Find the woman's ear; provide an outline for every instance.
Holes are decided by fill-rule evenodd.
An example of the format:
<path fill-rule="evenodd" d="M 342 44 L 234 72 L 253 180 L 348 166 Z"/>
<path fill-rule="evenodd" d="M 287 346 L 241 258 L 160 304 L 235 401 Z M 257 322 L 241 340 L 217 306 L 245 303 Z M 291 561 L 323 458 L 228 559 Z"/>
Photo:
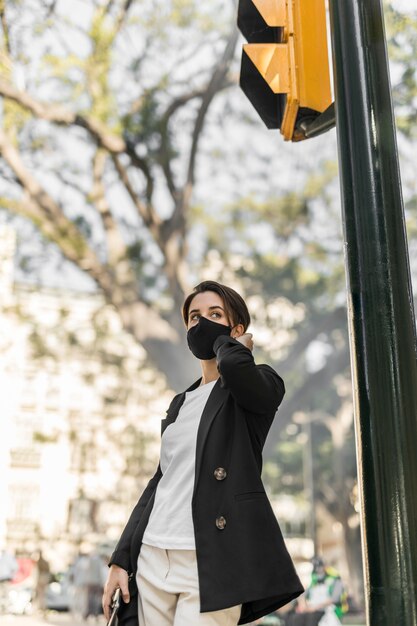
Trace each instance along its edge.
<path fill-rule="evenodd" d="M 242 324 L 238 324 L 232 328 L 231 335 L 234 339 L 235 338 L 242 336 L 245 332 L 244 326 Z"/>

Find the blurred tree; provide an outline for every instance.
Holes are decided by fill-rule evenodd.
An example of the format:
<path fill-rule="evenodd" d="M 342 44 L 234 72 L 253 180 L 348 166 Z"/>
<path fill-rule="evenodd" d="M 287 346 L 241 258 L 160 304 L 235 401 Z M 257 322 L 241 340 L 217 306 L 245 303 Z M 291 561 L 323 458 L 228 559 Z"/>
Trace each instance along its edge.
<path fill-rule="evenodd" d="M 389 53 L 393 69 L 393 93 L 396 106 L 396 119 L 398 129 L 408 137 L 413 139 L 417 137 L 416 132 L 417 110 L 416 106 L 417 86 L 417 70 L 415 61 L 417 54 L 417 11 L 415 10 L 406 13 L 397 9 L 395 2 L 385 2 L 385 16 L 389 39 Z"/>
<path fill-rule="evenodd" d="M 415 152 L 417 109 L 417 68 L 416 64 L 417 50 L 417 10 L 410 5 L 409 11 L 405 11 L 402 2 L 402 10 L 398 10 L 397 1 L 385 2 L 386 9 L 385 14 L 388 37 L 388 45 L 391 64 L 391 75 L 393 86 L 393 97 L 395 109 L 397 126 L 399 133 L 399 147 L 402 170 L 403 188 L 406 212 L 412 273 L 415 285 L 417 280 L 417 183 L 415 175 Z"/>
<path fill-rule="evenodd" d="M 5 175 L 0 198 L 0 206 L 29 220 L 45 239 L 56 244 L 61 255 L 90 277 L 119 313 L 125 327 L 145 347 L 151 360 L 165 373 L 171 386 L 182 387 L 189 381 L 191 364 L 179 312 L 183 297 L 195 273 L 189 265 L 198 267 L 206 249 L 220 248 L 217 240 L 224 202 L 219 203 L 213 183 L 204 188 L 208 178 L 221 187 L 219 168 L 212 177 L 202 151 L 204 137 L 215 125 L 218 156 L 212 149 L 209 162 L 228 163 L 230 177 L 236 176 L 238 203 L 252 210 L 252 237 L 247 237 L 245 251 L 256 269 L 248 274 L 252 292 L 288 293 L 290 301 L 297 302 L 321 293 L 328 300 L 336 294 L 328 279 L 327 260 L 320 238 L 300 247 L 306 228 L 307 201 L 319 203 L 323 175 L 310 176 L 307 189 L 285 191 L 283 180 L 299 163 L 289 148 L 282 150 L 282 162 L 288 162 L 275 192 L 267 194 L 269 168 L 264 165 L 270 155 L 252 140 L 247 149 L 258 162 L 250 171 L 263 185 L 264 202 L 242 197 L 244 174 L 248 161 L 243 141 L 228 151 L 218 140 L 223 131 L 227 143 L 227 124 L 242 114 L 230 97 L 216 112 L 216 96 L 236 81 L 230 74 L 237 36 L 232 5 L 216 2 L 204 7 L 190 0 L 159 2 L 123 0 L 77 3 L 77 11 L 69 11 L 63 3 L 28 0 L 19 3 L 0 0 L 0 12 L 2 29 L 0 94 L 4 100 L 0 140 L 1 166 Z M 412 119 L 414 74 L 412 67 L 416 22 L 408 19 L 404 33 L 399 26 L 401 15 L 390 2 L 386 11 L 393 31 L 393 45 L 401 50 L 399 62 L 408 78 L 407 87 L 408 120 Z M 273 227 L 279 240 L 290 240 L 297 253 L 289 255 L 270 245 L 268 256 L 258 249 L 264 223 Z M 249 211 L 236 209 L 232 214 L 235 250 Z M 323 202 L 333 213 L 324 217 L 331 232 L 338 231 L 339 216 L 334 204 L 337 193 Z M 204 244 L 193 226 L 203 223 L 206 210 L 211 220 L 211 230 Z M 306 170 L 321 171 L 314 149 L 306 152 Z M 312 332 L 308 328 L 293 352 L 300 354 Z M 195 182 L 197 174 L 205 196 L 202 211 Z M 343 298 L 330 313 L 343 320 Z M 340 258 L 340 237 L 336 237 L 331 261 Z M 334 166 L 328 165 L 323 178 L 333 180 L 337 174 Z M 334 155 L 334 141 L 323 140 L 321 144 Z M 306 327 L 314 328 L 316 321 L 310 310 Z M 193 249 L 201 247 L 203 254 L 193 263 Z M 207 207 L 210 192 L 217 212 Z M 33 261 L 27 255 L 23 260 L 33 272 Z M 209 110 L 214 110 L 212 125 L 207 126 Z M 253 122 L 246 112 L 244 108 L 245 126 Z M 339 262 L 337 276 L 340 281 L 344 271 Z M 206 166 L 197 172 L 197 158 Z M 184 366 L 177 368 L 178 351 Z"/>
<path fill-rule="evenodd" d="M 0 94 L 4 97 L 0 146 L 5 183 L 1 196 L 1 205 L 31 221 L 45 239 L 56 244 L 64 257 L 88 275 L 118 311 L 125 326 L 146 349 L 151 359 L 167 376 L 172 385 L 184 386 L 186 379 L 188 351 L 183 350 L 184 368 L 177 368 L 178 349 L 184 346 L 180 308 L 185 291 L 189 288 L 186 263 L 187 245 L 186 239 L 199 145 L 209 108 L 217 94 L 231 84 L 229 70 L 238 37 L 233 23 L 229 33 L 213 28 L 215 18 L 221 15 L 223 24 L 230 22 L 230 9 L 217 2 L 208 10 L 186 0 L 156 3 L 125 0 L 71 4 L 71 11 L 61 3 L 46 3 L 34 0 L 21 3 L 0 1 L 2 34 Z M 163 312 L 148 297 L 154 288 L 169 295 Z M 198 54 L 204 63 L 194 61 Z"/>

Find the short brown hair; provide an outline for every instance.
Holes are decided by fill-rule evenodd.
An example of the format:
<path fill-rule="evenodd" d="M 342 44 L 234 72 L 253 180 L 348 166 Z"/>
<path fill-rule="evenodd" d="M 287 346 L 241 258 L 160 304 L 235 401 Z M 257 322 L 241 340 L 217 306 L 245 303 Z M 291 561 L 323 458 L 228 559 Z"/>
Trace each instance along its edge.
<path fill-rule="evenodd" d="M 217 293 L 222 299 L 225 307 L 225 311 L 229 320 L 235 325 L 242 324 L 246 333 L 251 320 L 247 306 L 242 297 L 233 289 L 229 287 L 213 281 L 203 281 L 194 287 L 193 292 L 186 297 L 182 310 L 183 320 L 187 326 L 190 306 L 193 299 L 197 294 L 209 291 Z"/>

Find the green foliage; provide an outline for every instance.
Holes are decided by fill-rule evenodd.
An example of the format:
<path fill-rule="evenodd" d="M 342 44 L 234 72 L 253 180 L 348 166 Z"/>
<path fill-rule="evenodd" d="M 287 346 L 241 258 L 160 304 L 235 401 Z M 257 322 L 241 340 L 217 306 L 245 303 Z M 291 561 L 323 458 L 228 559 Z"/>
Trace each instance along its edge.
<path fill-rule="evenodd" d="M 15 138 L 26 125 L 30 119 L 30 115 L 20 106 L 12 102 L 7 102 L 4 104 L 3 115 L 3 127 L 5 131 Z"/>
<path fill-rule="evenodd" d="M 263 479 L 268 488 L 269 492 L 273 495 L 277 495 L 288 494 L 296 497 L 302 496 L 305 488 L 303 474 L 303 445 L 294 436 L 290 436 L 284 431 L 276 444 L 274 454 L 269 457 L 263 468 Z"/>
<path fill-rule="evenodd" d="M 93 16 L 89 36 L 91 44 L 91 54 L 87 57 L 84 68 L 87 87 L 91 100 L 91 113 L 94 118 L 102 122 L 110 125 L 117 120 L 116 100 L 114 94 L 109 87 L 109 75 L 112 63 L 112 46 L 116 35 L 115 28 L 110 19 L 103 9 L 98 9 Z"/>
<path fill-rule="evenodd" d="M 243 234 L 249 231 L 251 224 L 264 222 L 272 227 L 275 232 L 279 234 L 279 237 L 285 239 L 290 237 L 298 227 L 306 224 L 308 219 L 308 207 L 307 198 L 302 194 L 294 192 L 290 192 L 281 198 L 268 198 L 262 202 L 253 197 L 243 198 L 239 198 L 239 202 L 235 205 L 230 207 L 230 212 L 234 229 Z"/>
<path fill-rule="evenodd" d="M 48 356 L 53 356 L 53 353 L 49 347 L 45 337 L 42 333 L 41 334 L 35 326 L 32 330 L 28 337 L 31 346 L 32 358 L 36 360 L 37 359 L 42 359 Z"/>
<path fill-rule="evenodd" d="M 155 442 L 155 436 L 151 434 L 142 431 L 137 427 L 130 423 L 121 434 L 121 440 L 125 453 L 125 467 L 124 471 L 127 476 L 137 476 L 146 475 L 153 471 L 155 466 L 155 461 L 152 455 L 148 454 L 150 449 Z"/>
<path fill-rule="evenodd" d="M 417 67 L 416 63 L 417 53 L 417 11 L 415 10 L 405 13 L 395 8 L 395 3 L 385 2 L 385 15 L 389 46 L 389 53 L 393 66 L 393 95 L 396 112 L 397 127 L 404 135 L 411 139 L 416 139 L 417 105 Z"/>
<path fill-rule="evenodd" d="M 240 197 L 220 213 L 208 213 L 203 207 L 195 206 L 193 210 L 193 222 L 203 221 L 207 237 L 207 248 L 217 249 L 226 265 L 232 262 L 236 254 L 251 260 L 238 265 L 234 263 L 233 270 L 242 281 L 248 293 L 264 293 L 266 298 L 279 294 L 295 302 L 308 302 L 309 306 L 329 309 L 344 290 L 344 275 L 341 232 L 337 227 L 338 216 L 335 212 L 334 201 L 334 189 L 338 184 L 336 176 L 337 170 L 334 162 L 324 161 L 309 172 L 304 184 L 301 188 L 265 198 L 253 196 Z M 327 240 L 316 233 L 317 223 L 323 220 L 330 226 Z"/>
<path fill-rule="evenodd" d="M 147 155 L 155 160 L 159 158 L 160 144 L 160 136 L 161 124 L 160 119 L 159 92 L 158 88 L 154 88 L 143 93 L 141 97 L 140 107 L 136 110 L 126 115 L 121 118 L 121 125 L 123 129 L 123 138 L 134 146 L 140 145 L 142 149 L 146 146 Z M 167 158 L 171 158 L 175 155 L 171 153 Z"/>
<path fill-rule="evenodd" d="M 172 32 L 177 29 L 186 32 L 192 32 L 211 33 L 224 27 L 224 24 L 215 19 L 224 11 L 224 6 L 217 0 L 209 5 L 195 2 L 194 0 L 159 0 L 156 2 L 143 2 L 139 16 L 134 18 L 135 23 L 139 23 L 149 35 L 149 39 L 154 38 L 160 41 L 169 41 L 172 37 Z"/>
<path fill-rule="evenodd" d="M 92 233 L 92 229 L 91 225 L 86 218 L 82 215 L 77 215 L 79 216 L 75 217 L 73 221 L 80 231 L 87 239 L 91 237 Z"/>
<path fill-rule="evenodd" d="M 142 242 L 137 241 L 132 244 L 128 246 L 126 250 L 128 259 L 129 259 L 138 277 L 142 276 L 143 272 L 143 267 L 145 262 L 144 253 L 144 247 Z"/>
<path fill-rule="evenodd" d="M 35 432 L 33 435 L 33 439 L 34 443 L 47 444 L 52 444 L 57 443 L 57 442 L 59 438 L 59 434 L 57 434 L 49 435 L 42 432 Z"/>

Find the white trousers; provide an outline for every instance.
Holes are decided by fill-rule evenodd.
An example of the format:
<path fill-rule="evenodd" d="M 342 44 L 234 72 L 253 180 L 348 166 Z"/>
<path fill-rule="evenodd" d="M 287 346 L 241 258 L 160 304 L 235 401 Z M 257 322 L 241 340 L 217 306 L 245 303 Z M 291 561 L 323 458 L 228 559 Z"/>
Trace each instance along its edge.
<path fill-rule="evenodd" d="M 197 563 L 195 550 L 163 549 L 143 544 L 139 555 L 136 579 L 139 593 L 138 598 L 139 626 L 236 626 L 240 617 L 241 605 L 217 611 L 200 613 L 200 602 Z"/>

